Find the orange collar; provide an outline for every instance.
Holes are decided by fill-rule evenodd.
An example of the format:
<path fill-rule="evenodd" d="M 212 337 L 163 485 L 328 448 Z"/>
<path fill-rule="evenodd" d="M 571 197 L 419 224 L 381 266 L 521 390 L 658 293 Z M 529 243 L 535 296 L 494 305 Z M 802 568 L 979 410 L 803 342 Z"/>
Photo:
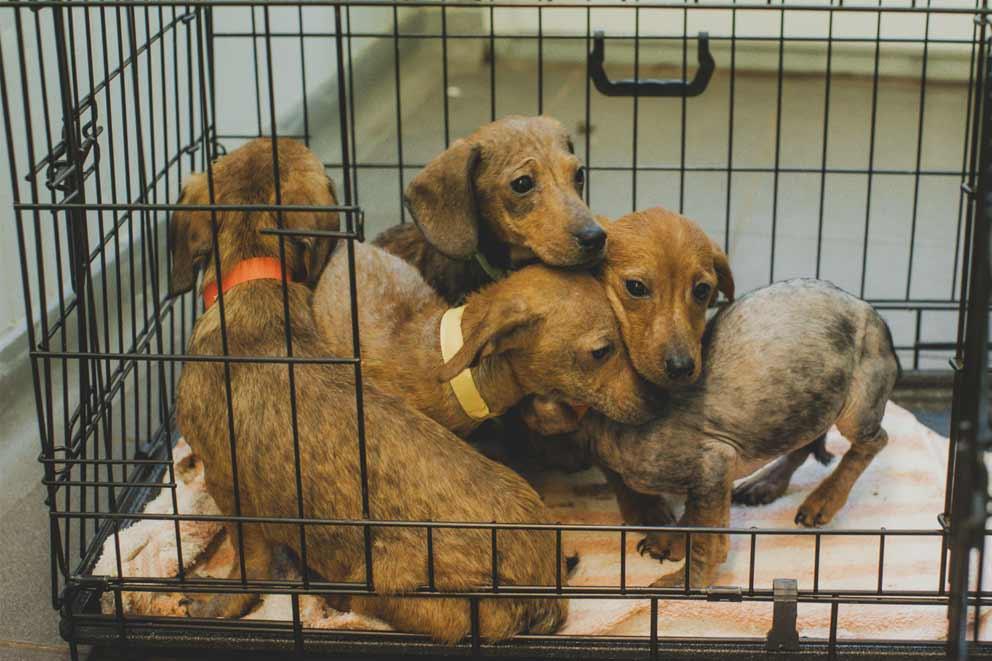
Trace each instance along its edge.
<path fill-rule="evenodd" d="M 283 277 L 282 264 L 278 258 L 270 257 L 257 257 L 243 260 L 235 265 L 230 271 L 222 275 L 223 290 L 225 294 L 232 288 L 240 284 L 253 280 L 268 279 L 281 281 Z M 209 309 L 218 297 L 217 285 L 216 280 L 209 283 L 204 287 L 203 294 L 204 310 Z M 287 280 L 292 280 L 287 272 Z"/>

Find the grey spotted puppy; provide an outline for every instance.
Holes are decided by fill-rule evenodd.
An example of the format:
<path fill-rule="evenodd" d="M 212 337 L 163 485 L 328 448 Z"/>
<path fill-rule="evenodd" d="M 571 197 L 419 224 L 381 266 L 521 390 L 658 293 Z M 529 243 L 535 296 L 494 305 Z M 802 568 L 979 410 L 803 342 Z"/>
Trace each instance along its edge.
<path fill-rule="evenodd" d="M 887 324 L 870 305 L 828 283 L 806 278 L 778 283 L 743 296 L 709 321 L 703 343 L 703 373 L 695 385 L 672 391 L 657 420 L 640 427 L 621 425 L 597 415 L 589 415 L 581 424 L 582 436 L 608 476 L 642 495 L 685 494 L 686 504 L 680 526 L 728 527 L 734 481 L 779 458 L 779 464 L 806 458 L 811 443 L 822 438 L 834 423 L 851 445 L 836 468 L 806 499 L 795 518 L 798 524 L 817 526 L 828 523 L 843 506 L 855 481 L 888 441 L 880 421 L 900 370 Z M 715 568 L 727 558 L 727 534 L 692 534 L 690 583 L 695 587 L 708 585 Z M 640 548 L 661 560 L 680 560 L 686 556 L 684 533 L 649 533 Z M 676 520 L 662 499 L 657 497 L 651 515 L 635 522 L 644 525 L 671 525 Z M 682 583 L 684 572 L 680 570 L 662 577 L 654 585 L 668 588 Z"/>

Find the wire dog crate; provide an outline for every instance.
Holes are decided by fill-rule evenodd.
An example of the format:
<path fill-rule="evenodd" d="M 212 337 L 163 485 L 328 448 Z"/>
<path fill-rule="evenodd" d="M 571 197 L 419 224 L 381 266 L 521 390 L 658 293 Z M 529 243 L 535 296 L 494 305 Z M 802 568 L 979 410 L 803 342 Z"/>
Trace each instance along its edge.
<path fill-rule="evenodd" d="M 52 603 L 62 614 L 62 634 L 69 642 L 276 650 L 316 653 L 389 653 L 636 658 L 765 653 L 768 640 L 674 639 L 659 631 L 657 611 L 665 600 L 776 602 L 787 621 L 790 603 L 830 605 L 830 636 L 783 643 L 782 651 L 809 654 L 987 655 L 992 649 L 979 639 L 977 612 L 991 600 L 967 559 L 984 548 L 988 483 L 982 458 L 990 443 L 986 383 L 989 277 L 988 221 L 992 206 L 992 49 L 986 0 L 842 2 L 607 2 L 240 0 L 11 0 L 0 7 L 0 82 L 16 238 L 50 519 Z M 476 126 L 509 112 L 553 114 L 572 128 L 576 149 L 588 170 L 587 200 L 595 211 L 611 216 L 658 203 L 697 219 L 728 251 L 742 291 L 796 274 L 829 278 L 873 303 L 891 323 L 899 353 L 911 373 L 951 367 L 954 392 L 945 503 L 929 530 L 830 530 L 879 540 L 878 590 L 804 589 L 790 598 L 754 583 L 729 590 L 659 590 L 619 584 L 608 588 L 482 586 L 468 593 L 442 595 L 428 585 L 417 595 L 466 598 L 473 614 L 473 636 L 450 648 L 411 634 L 309 630 L 298 619 L 300 594 L 374 594 L 374 581 L 347 586 L 285 581 L 255 584 L 94 576 L 91 571 L 103 542 L 146 515 L 138 514 L 157 490 L 175 488 L 172 458 L 176 383 L 199 305 L 194 296 L 168 299 L 167 221 L 185 176 L 252 137 L 271 134 L 303 140 L 319 155 L 338 184 L 349 243 L 404 219 L 403 184 L 435 153 Z M 524 636 L 496 645 L 479 639 L 479 600 L 545 596 L 647 600 L 653 618 L 645 637 Z M 100 595 L 174 590 L 290 593 L 295 607 L 290 623 L 175 619 L 100 613 Z M 867 603 L 893 609 L 917 605 L 948 609 L 948 641 L 842 640 L 835 632 L 845 605 Z M 940 538 L 939 582 L 927 591 L 882 588 L 885 540 L 902 534 Z M 813 535 L 819 571 L 821 531 L 730 530 L 754 540 L 775 534 Z M 638 527 L 563 525 L 548 529 L 634 535 Z M 515 526 L 474 523 L 492 532 Z M 390 525 L 366 518 L 350 525 Z"/>

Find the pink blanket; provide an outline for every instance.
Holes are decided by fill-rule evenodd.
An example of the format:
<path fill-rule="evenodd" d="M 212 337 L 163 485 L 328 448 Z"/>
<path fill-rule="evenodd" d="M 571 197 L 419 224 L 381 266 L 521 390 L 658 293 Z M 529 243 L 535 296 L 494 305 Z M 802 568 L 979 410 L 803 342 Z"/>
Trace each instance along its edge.
<path fill-rule="evenodd" d="M 947 440 L 918 422 L 908 411 L 889 403 L 883 423 L 891 441 L 855 485 L 847 504 L 825 531 L 849 529 L 937 529 L 936 515 L 943 509 Z M 772 604 L 689 601 L 662 601 L 658 610 L 660 636 L 763 637 L 771 627 Z M 942 607 L 843 605 L 839 609 L 838 638 L 940 640 L 946 636 L 946 612 Z M 538 488 L 560 521 L 573 523 L 616 524 L 621 522 L 612 495 L 597 470 L 574 474 L 547 473 L 538 477 Z M 821 544 L 820 588 L 876 589 L 880 538 L 824 536 Z M 938 537 L 886 537 L 883 588 L 891 590 L 936 590 L 939 579 L 940 542 Z M 141 521 L 121 532 L 121 559 L 125 576 L 176 576 L 175 527 L 168 521 Z M 648 635 L 650 629 L 648 600 L 574 600 L 563 633 L 575 635 Z M 775 578 L 797 578 L 801 590 L 813 588 L 814 537 L 785 535 L 757 538 L 754 587 L 767 590 Z M 569 584 L 576 586 L 617 586 L 619 582 L 619 533 L 564 533 L 564 551 L 580 553 L 581 561 Z M 793 517 L 801 501 L 834 466 L 823 467 L 811 459 L 798 470 L 787 493 L 775 503 L 758 508 L 733 507 L 731 527 L 794 528 Z M 188 522 L 181 523 L 184 560 L 191 575 L 226 576 L 234 560 L 233 548 L 216 523 Z M 182 440 L 175 450 L 178 502 L 181 513 L 216 513 L 216 507 L 203 488 L 203 467 Z M 305 627 L 337 629 L 387 629 L 384 623 L 329 608 L 321 598 L 307 597 L 300 601 Z M 629 586 L 644 586 L 678 566 L 640 557 L 634 548 L 640 536 L 632 533 L 627 540 L 627 581 Z M 715 579 L 717 585 L 748 587 L 749 537 L 734 536 L 728 560 Z M 178 594 L 124 593 L 126 612 L 185 616 Z M 829 633 L 830 606 L 825 604 L 799 604 L 799 635 L 824 639 Z M 247 619 L 290 620 L 289 596 L 267 595 Z M 111 537 L 93 573 L 117 576 L 115 548 Z M 165 491 L 145 508 L 150 512 L 171 512 L 171 497 Z M 847 449 L 847 443 L 834 429 L 828 437 L 828 448 L 837 455 Z M 988 639 L 988 620 L 982 613 L 982 640 Z M 104 602 L 105 612 L 114 612 L 111 599 Z"/>

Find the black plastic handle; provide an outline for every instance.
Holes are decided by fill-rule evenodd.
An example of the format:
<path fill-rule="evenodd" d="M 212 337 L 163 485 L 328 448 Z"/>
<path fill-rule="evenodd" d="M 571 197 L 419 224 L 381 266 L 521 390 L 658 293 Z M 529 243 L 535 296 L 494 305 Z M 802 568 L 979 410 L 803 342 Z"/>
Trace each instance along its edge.
<path fill-rule="evenodd" d="M 595 31 L 593 41 L 593 47 L 588 58 L 588 73 L 596 88 L 602 95 L 616 97 L 694 97 L 704 93 L 715 69 L 715 62 L 709 50 L 708 32 L 698 32 L 697 58 L 699 67 L 691 83 L 680 80 L 659 80 L 651 79 L 610 81 L 604 69 L 605 51 L 605 37 L 603 31 Z"/>

